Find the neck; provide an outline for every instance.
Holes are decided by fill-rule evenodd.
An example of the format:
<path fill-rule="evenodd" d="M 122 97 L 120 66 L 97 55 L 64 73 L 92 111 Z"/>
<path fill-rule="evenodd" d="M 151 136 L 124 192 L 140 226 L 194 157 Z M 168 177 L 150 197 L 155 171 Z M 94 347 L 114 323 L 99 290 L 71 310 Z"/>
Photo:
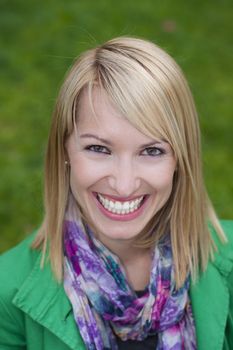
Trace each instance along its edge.
<path fill-rule="evenodd" d="M 109 240 L 106 238 L 102 238 L 101 241 L 110 251 L 118 257 L 123 264 L 126 263 L 126 264 L 135 260 L 142 256 L 147 255 L 150 250 L 151 249 L 147 248 L 135 247 L 134 244 L 135 240 Z"/>
<path fill-rule="evenodd" d="M 150 277 L 152 259 L 151 256 L 151 248 L 140 248 L 133 245 L 134 241 L 124 240 L 109 241 L 108 239 L 101 239 L 102 243 L 114 254 L 118 257 L 121 263 L 124 268 L 128 281 L 132 288 L 137 291 L 144 290 L 149 283 Z"/>

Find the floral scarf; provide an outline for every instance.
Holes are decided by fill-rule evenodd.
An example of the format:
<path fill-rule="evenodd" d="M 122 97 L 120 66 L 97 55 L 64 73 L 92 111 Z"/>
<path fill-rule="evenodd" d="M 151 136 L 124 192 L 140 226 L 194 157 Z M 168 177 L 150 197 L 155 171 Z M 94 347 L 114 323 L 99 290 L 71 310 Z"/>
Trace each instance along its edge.
<path fill-rule="evenodd" d="M 168 235 L 155 246 L 149 286 L 139 298 L 129 285 L 123 268 L 118 258 L 113 254 L 95 238 L 89 228 L 84 229 L 81 223 L 65 221 L 65 236 L 64 247 L 65 251 L 64 274 L 64 288 L 73 308 L 74 317 L 83 340 L 88 350 L 117 350 L 116 335 L 123 340 L 131 339 L 140 341 L 153 334 L 158 334 L 158 343 L 155 350 L 179 350 L 183 349 L 196 350 L 195 327 L 188 293 L 190 282 L 190 275 L 180 289 L 175 290 L 174 271 L 170 239 Z"/>

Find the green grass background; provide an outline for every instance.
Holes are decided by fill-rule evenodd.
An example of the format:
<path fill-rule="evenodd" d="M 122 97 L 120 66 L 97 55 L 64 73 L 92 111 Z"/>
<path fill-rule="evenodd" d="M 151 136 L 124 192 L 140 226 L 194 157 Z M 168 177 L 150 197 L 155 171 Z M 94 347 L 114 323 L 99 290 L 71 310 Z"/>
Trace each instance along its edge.
<path fill-rule="evenodd" d="M 43 161 L 50 118 L 56 96 L 65 73 L 75 57 L 82 51 L 115 36 L 128 35 L 144 37 L 152 40 L 164 48 L 176 59 L 183 69 L 188 79 L 196 101 L 201 123 L 203 142 L 203 156 L 205 176 L 208 189 L 219 216 L 223 218 L 233 218 L 233 115 L 233 47 L 232 32 L 233 2 L 225 0 L 189 0 L 137 0 L 97 0 L 49 0 L 45 1 L 25 0 L 0 0 L 0 134 L 0 251 L 4 251 L 18 242 L 28 233 L 39 225 L 43 215 L 42 194 L 43 172 Z"/>

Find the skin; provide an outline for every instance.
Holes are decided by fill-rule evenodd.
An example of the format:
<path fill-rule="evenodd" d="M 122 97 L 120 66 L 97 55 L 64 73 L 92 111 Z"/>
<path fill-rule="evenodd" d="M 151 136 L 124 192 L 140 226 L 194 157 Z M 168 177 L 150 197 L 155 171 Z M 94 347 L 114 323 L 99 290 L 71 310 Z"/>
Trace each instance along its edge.
<path fill-rule="evenodd" d="M 94 232 L 98 239 L 119 257 L 124 266 L 130 282 L 135 289 L 142 289 L 149 281 L 151 258 L 151 251 L 133 246 L 134 240 L 150 220 L 166 203 L 171 193 L 176 163 L 172 149 L 167 142 L 153 139 L 143 134 L 127 121 L 113 106 L 104 92 L 96 88 L 93 94 L 93 104 L 96 115 L 94 117 L 87 93 L 84 91 L 81 97 L 78 112 L 78 121 L 76 131 L 74 130 L 67 142 L 67 151 L 70 164 L 70 184 L 72 192 L 84 211 L 88 219 L 94 226 Z M 110 197 L 121 202 L 139 197 L 143 195 L 146 199 L 136 218 L 123 220 L 117 214 L 115 219 L 106 215 L 100 208 L 100 204 L 96 197 L 97 193 Z"/>

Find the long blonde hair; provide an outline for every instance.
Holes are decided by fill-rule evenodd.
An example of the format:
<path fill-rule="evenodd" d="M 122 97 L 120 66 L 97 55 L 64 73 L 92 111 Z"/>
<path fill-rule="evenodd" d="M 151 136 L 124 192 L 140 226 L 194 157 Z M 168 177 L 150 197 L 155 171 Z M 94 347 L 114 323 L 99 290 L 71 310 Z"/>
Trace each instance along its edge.
<path fill-rule="evenodd" d="M 145 247 L 152 244 L 170 229 L 176 276 L 176 285 L 181 287 L 189 271 L 195 280 L 200 268 L 204 271 L 213 249 L 213 244 L 208 226 L 209 222 L 224 241 L 224 234 L 208 197 L 203 180 L 200 144 L 200 134 L 197 113 L 190 90 L 181 70 L 174 60 L 160 48 L 151 42 L 135 38 L 121 37 L 109 41 L 102 45 L 85 52 L 76 60 L 68 73 L 62 86 L 58 97 L 53 115 L 47 149 L 45 171 L 45 215 L 43 223 L 33 244 L 34 248 L 42 247 L 43 253 L 42 263 L 48 250 L 52 268 L 57 279 L 62 281 L 63 261 L 63 222 L 69 199 L 69 171 L 65 164 L 66 158 L 66 140 L 73 130 L 78 117 L 77 109 L 82 90 L 87 87 L 91 93 L 93 87 L 97 85 L 105 91 L 118 110 L 139 130 L 150 137 L 155 137 L 159 136 L 170 143 L 177 161 L 177 167 L 174 177 L 173 188 L 170 198 L 161 210 L 155 216 L 152 223 L 156 230 L 154 236 L 148 235 L 149 229 L 139 236 L 137 244 Z M 79 207 L 77 202 L 77 212 Z"/>

